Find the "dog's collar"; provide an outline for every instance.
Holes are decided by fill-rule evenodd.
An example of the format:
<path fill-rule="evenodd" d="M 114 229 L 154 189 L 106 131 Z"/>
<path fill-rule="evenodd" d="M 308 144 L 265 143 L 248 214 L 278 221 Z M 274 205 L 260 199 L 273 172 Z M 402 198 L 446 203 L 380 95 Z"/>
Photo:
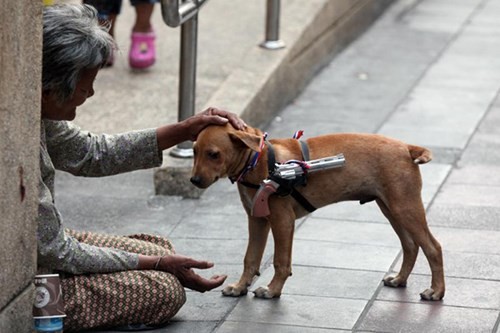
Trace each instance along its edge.
<path fill-rule="evenodd" d="M 249 158 L 249 159 L 243 169 L 239 174 L 237 177 L 229 177 L 230 181 L 234 184 L 235 182 L 239 182 L 241 183 L 245 175 L 256 166 L 260 159 L 262 155 L 263 149 L 266 143 L 267 136 L 268 136 L 267 132 L 266 131 L 263 135 L 262 141 L 261 142 L 259 151 L 258 151 L 254 153 L 253 157 Z"/>

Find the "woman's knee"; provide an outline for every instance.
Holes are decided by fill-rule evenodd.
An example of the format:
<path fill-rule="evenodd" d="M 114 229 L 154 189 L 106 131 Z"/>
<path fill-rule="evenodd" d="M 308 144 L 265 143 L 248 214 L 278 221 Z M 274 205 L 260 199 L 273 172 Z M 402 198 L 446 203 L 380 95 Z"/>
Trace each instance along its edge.
<path fill-rule="evenodd" d="M 105 274 L 74 276 L 62 279 L 61 284 L 66 305 L 65 309 L 67 316 L 64 326 L 70 331 L 77 328 L 84 329 L 106 328 L 139 323 L 154 325 L 164 324 L 177 314 L 186 301 L 186 294 L 184 288 L 176 277 L 168 272 L 152 271 L 130 271 Z"/>
<path fill-rule="evenodd" d="M 175 316 L 185 303 L 186 301 L 186 293 L 184 288 L 180 283 L 178 279 L 172 275 L 167 273 L 161 273 L 160 281 L 156 281 L 155 291 L 150 303 L 151 311 L 151 320 L 150 324 L 156 325 L 165 323 Z"/>

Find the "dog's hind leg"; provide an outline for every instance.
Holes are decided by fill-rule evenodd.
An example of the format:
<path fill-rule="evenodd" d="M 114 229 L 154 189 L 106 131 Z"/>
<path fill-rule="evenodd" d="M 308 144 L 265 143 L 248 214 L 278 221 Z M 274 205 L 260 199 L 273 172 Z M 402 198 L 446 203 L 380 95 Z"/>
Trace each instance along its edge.
<path fill-rule="evenodd" d="M 247 249 L 244 260 L 244 270 L 238 282 L 227 286 L 222 290 L 222 294 L 226 296 L 234 296 L 234 297 L 246 295 L 248 291 L 248 288 L 256 275 L 260 275 L 259 270 L 263 254 L 267 241 L 270 228 L 270 224 L 267 220 L 253 217 L 249 217 L 248 221 L 249 225 L 249 239 Z"/>
<path fill-rule="evenodd" d="M 403 249 L 403 261 L 399 273 L 395 276 L 388 276 L 383 279 L 384 285 L 394 287 L 405 287 L 407 283 L 407 280 L 415 264 L 419 247 L 413 240 L 410 234 L 398 224 L 385 204 L 379 198 L 376 201 L 379 207 L 391 224 L 399 238 Z"/>
<path fill-rule="evenodd" d="M 425 215 L 425 210 L 420 195 L 410 195 L 406 192 L 405 195 L 394 196 L 390 206 L 386 204 L 386 207 L 389 211 L 390 216 L 392 216 L 391 224 L 396 227 L 404 230 L 403 234 L 410 235 L 414 243 L 422 249 L 429 263 L 432 275 L 431 287 L 420 294 L 421 298 L 427 300 L 439 300 L 443 298 L 445 291 L 444 273 L 442 251 L 440 244 L 434 237 L 428 228 Z M 413 253 L 409 253 L 409 259 L 406 264 L 409 267 L 406 267 L 403 259 L 402 271 L 406 268 L 413 267 L 412 257 Z M 396 198 L 406 197 L 405 202 L 399 202 Z"/>

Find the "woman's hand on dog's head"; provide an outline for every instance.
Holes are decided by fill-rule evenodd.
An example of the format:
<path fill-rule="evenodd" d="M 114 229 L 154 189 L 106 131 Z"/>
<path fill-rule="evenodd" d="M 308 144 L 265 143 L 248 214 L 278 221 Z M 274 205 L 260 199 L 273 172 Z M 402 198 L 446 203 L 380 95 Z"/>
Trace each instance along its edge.
<path fill-rule="evenodd" d="M 210 107 L 205 110 L 185 120 L 189 132 L 191 137 L 190 140 L 195 141 L 199 133 L 206 127 L 210 125 L 224 125 L 230 123 L 234 128 L 238 130 L 242 130 L 246 128 L 247 124 L 239 117 L 236 114 L 217 108 Z"/>
<path fill-rule="evenodd" d="M 204 116 L 208 116 L 212 118 L 211 121 L 214 121 L 210 124 L 225 125 L 228 121 L 234 128 L 238 130 L 242 130 L 246 128 L 247 124 L 238 116 L 234 113 L 213 107 L 210 107 L 198 114 Z"/>
<path fill-rule="evenodd" d="M 238 130 L 244 130 L 247 126 L 245 122 L 235 114 L 227 111 L 211 107 L 203 111 L 186 119 L 176 123 L 162 126 L 156 129 L 158 145 L 158 148 L 162 151 L 187 140 L 196 141 L 199 134 L 203 129 L 210 125 L 224 125 L 228 123 Z"/>

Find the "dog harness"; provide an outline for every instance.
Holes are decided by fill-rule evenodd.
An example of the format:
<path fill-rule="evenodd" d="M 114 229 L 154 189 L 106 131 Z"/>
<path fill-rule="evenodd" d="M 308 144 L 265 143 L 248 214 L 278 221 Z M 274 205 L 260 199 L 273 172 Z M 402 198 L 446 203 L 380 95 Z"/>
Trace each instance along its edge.
<path fill-rule="evenodd" d="M 279 177 L 273 175 L 276 168 L 276 161 L 275 156 L 274 149 L 271 143 L 267 141 L 268 151 L 268 161 L 269 179 L 274 181 L 280 185 L 276 193 L 277 195 L 282 197 L 290 195 L 305 209 L 310 213 L 316 210 L 316 209 L 298 190 L 297 192 L 296 186 L 306 186 L 307 182 L 307 174 L 306 172 L 302 175 L 293 179 L 286 179 Z M 302 154 L 302 161 L 309 161 L 309 149 L 305 141 L 299 141 L 301 146 Z"/>
<path fill-rule="evenodd" d="M 232 183 L 238 182 L 240 184 L 248 188 L 259 189 L 260 185 L 253 184 L 245 181 L 243 179 L 246 174 L 255 167 L 260 159 L 265 144 L 268 148 L 268 164 L 269 178 L 280 185 L 275 194 L 276 194 L 282 197 L 290 195 L 309 212 L 315 211 L 316 209 L 301 193 L 296 190 L 296 186 L 305 186 L 307 183 L 307 173 L 293 179 L 284 179 L 273 175 L 276 168 L 276 161 L 274 149 L 272 145 L 267 139 L 267 133 L 264 133 L 260 151 L 255 153 L 253 157 L 249 156 L 249 161 L 240 173 L 238 177 L 229 177 Z M 307 145 L 304 141 L 299 141 L 301 148 L 303 161 L 309 161 L 309 149 Z M 298 140 L 303 132 L 298 130 L 293 137 Z"/>

